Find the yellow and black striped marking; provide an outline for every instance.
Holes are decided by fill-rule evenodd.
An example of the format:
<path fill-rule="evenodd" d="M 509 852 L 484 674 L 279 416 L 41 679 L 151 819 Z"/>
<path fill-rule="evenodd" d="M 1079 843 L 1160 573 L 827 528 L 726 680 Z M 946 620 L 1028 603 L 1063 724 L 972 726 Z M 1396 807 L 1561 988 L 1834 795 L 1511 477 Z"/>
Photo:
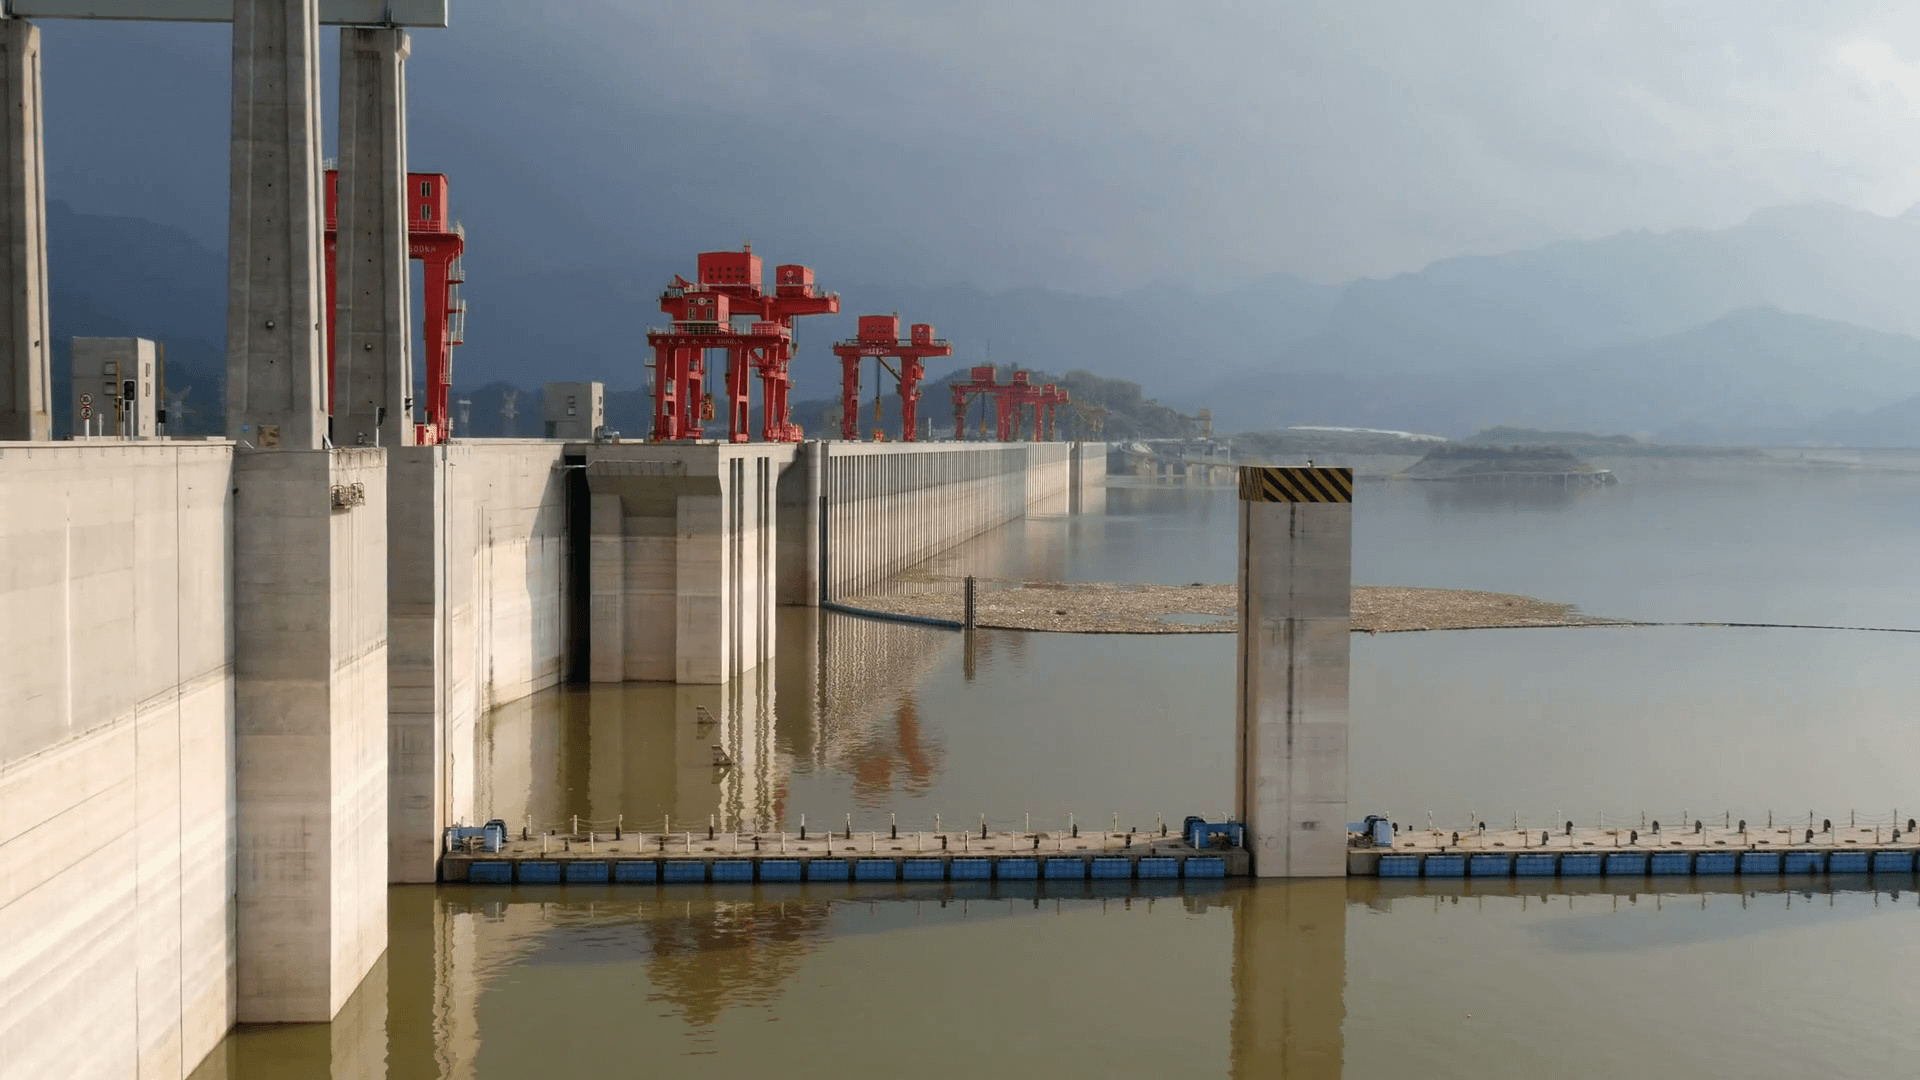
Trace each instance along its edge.
<path fill-rule="evenodd" d="M 1351 468 L 1320 467 L 1282 467 L 1242 466 L 1240 470 L 1240 498 L 1245 501 L 1315 503 L 1351 503 L 1353 499 L 1353 472 Z"/>

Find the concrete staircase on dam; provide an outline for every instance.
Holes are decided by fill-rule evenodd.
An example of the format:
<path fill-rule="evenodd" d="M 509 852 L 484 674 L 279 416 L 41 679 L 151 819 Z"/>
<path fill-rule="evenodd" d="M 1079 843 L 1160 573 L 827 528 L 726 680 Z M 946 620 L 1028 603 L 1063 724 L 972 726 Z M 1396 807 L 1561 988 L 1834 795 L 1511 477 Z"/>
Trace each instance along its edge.
<path fill-rule="evenodd" d="M 196 1061 L 236 1021 L 332 1018 L 385 949 L 387 885 L 436 880 L 442 828 L 474 817 L 475 728 L 484 712 L 572 678 L 718 685 L 759 669 L 774 655 L 773 608 L 864 586 L 1027 513 L 1085 504 L 1103 489 L 1104 448 L 1054 444 L 604 444 L 485 439 L 422 447 L 253 450 L 231 439 L 0 443 L 0 545 L 10 572 L 0 596 L 8 642 L 0 666 L 9 705 L 0 733 L 0 821 L 4 819 L 0 1015 L 10 1045 L 71 1046 L 83 1036 L 71 1018 L 108 1012 L 165 1037 L 161 1058 Z"/>

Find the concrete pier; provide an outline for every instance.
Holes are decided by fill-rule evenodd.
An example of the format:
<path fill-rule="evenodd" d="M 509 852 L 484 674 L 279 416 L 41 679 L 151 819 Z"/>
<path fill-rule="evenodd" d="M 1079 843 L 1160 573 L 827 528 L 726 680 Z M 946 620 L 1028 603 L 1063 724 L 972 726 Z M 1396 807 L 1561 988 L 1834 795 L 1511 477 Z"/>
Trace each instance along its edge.
<path fill-rule="evenodd" d="M 238 1016 L 242 1022 L 330 1020 L 386 947 L 387 826 L 387 543 L 385 450 L 367 449 L 240 452 L 234 466 L 235 785 L 237 870 Z"/>
<path fill-rule="evenodd" d="M 322 223 L 317 0 L 235 0 L 233 11 L 233 57 L 226 402 L 228 436 L 248 447 L 318 449 L 325 433 L 322 304 Z"/>
<path fill-rule="evenodd" d="M 1352 474 L 1351 469 L 1242 467 L 1240 476 L 1240 608 L 1236 787 L 1240 819 L 1245 822 L 1257 877 L 1332 877 L 1346 874 L 1346 822 L 1349 638 L 1351 599 Z"/>
<path fill-rule="evenodd" d="M 41 59 L 39 28 L 26 20 L 11 17 L 0 21 L 0 176 L 0 320 L 0 440 L 49 440 L 52 416 L 51 335 L 48 300 Z"/>
<path fill-rule="evenodd" d="M 591 493 L 591 677 L 594 682 L 653 680 L 719 685 L 768 661 L 774 653 L 775 488 L 782 470 L 793 461 L 794 447 L 786 444 L 707 444 L 594 444 L 578 447 Z"/>
<path fill-rule="evenodd" d="M 412 342 L 407 195 L 405 64 L 409 53 L 408 34 L 398 28 L 346 28 L 340 32 L 339 131 L 336 268 L 335 379 L 332 416 L 333 440 L 337 445 L 378 445 L 393 447 L 414 444 Z"/>

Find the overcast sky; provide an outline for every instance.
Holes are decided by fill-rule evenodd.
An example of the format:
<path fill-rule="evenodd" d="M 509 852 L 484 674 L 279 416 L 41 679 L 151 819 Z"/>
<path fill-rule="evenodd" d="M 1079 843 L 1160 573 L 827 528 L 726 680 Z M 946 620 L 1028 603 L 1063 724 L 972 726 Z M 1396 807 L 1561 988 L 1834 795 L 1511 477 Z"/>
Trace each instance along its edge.
<path fill-rule="evenodd" d="M 823 3 L 810 0 L 664 2 L 453 0 L 453 29 L 416 32 L 410 75 L 413 169 L 447 172 L 475 245 L 521 267 L 649 267 L 750 238 L 770 260 L 812 262 L 824 280 L 1031 285 L 1101 293 L 1179 277 L 1222 282 L 1279 271 L 1322 282 L 1395 274 L 1449 255 L 1493 252 L 1628 229 L 1731 225 L 1761 206 L 1824 199 L 1893 214 L 1920 200 L 1920 7 L 1837 3 L 1280 3 L 1134 2 Z M 146 216 L 224 243 L 229 53 L 225 27 L 49 22 L 44 27 L 50 194 L 86 211 Z"/>

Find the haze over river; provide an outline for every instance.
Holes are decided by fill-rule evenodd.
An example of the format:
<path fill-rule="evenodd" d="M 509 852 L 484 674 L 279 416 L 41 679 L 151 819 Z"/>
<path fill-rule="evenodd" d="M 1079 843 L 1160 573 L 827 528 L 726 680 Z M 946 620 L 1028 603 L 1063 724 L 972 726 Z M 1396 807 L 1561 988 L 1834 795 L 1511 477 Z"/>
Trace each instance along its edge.
<path fill-rule="evenodd" d="M 1920 1041 L 1910 1010 L 1920 958 L 1920 896 L 1903 879 L 1659 880 L 1627 884 L 1338 882 L 1308 884 L 742 887 L 393 888 L 390 951 L 334 1025 L 238 1029 L 197 1077 L 1016 1076 L 1891 1076 L 1911 1073 Z M 997 826 L 1152 825 L 1229 808 L 1235 638 L 1230 635 L 1083 636 L 981 631 L 970 649 L 952 632 L 786 610 L 774 669 L 724 688 L 637 685 L 544 693 L 489 717 L 473 759 L 479 805 L 517 828 L 582 821 L 704 829 L 706 822 L 869 829 Z M 1661 819 L 1920 816 L 1920 634 L 1802 629 L 1630 627 L 1355 635 L 1349 813 L 1441 824 Z M 1408 483 L 1361 483 L 1355 501 L 1355 582 L 1520 592 L 1623 618 L 1920 628 L 1920 473 L 1686 461 L 1629 463 L 1618 487 L 1528 496 Z M 1033 580 L 1227 582 L 1234 578 L 1234 492 L 1114 479 L 1105 514 L 1029 518 L 952 554 L 925 572 Z"/>

